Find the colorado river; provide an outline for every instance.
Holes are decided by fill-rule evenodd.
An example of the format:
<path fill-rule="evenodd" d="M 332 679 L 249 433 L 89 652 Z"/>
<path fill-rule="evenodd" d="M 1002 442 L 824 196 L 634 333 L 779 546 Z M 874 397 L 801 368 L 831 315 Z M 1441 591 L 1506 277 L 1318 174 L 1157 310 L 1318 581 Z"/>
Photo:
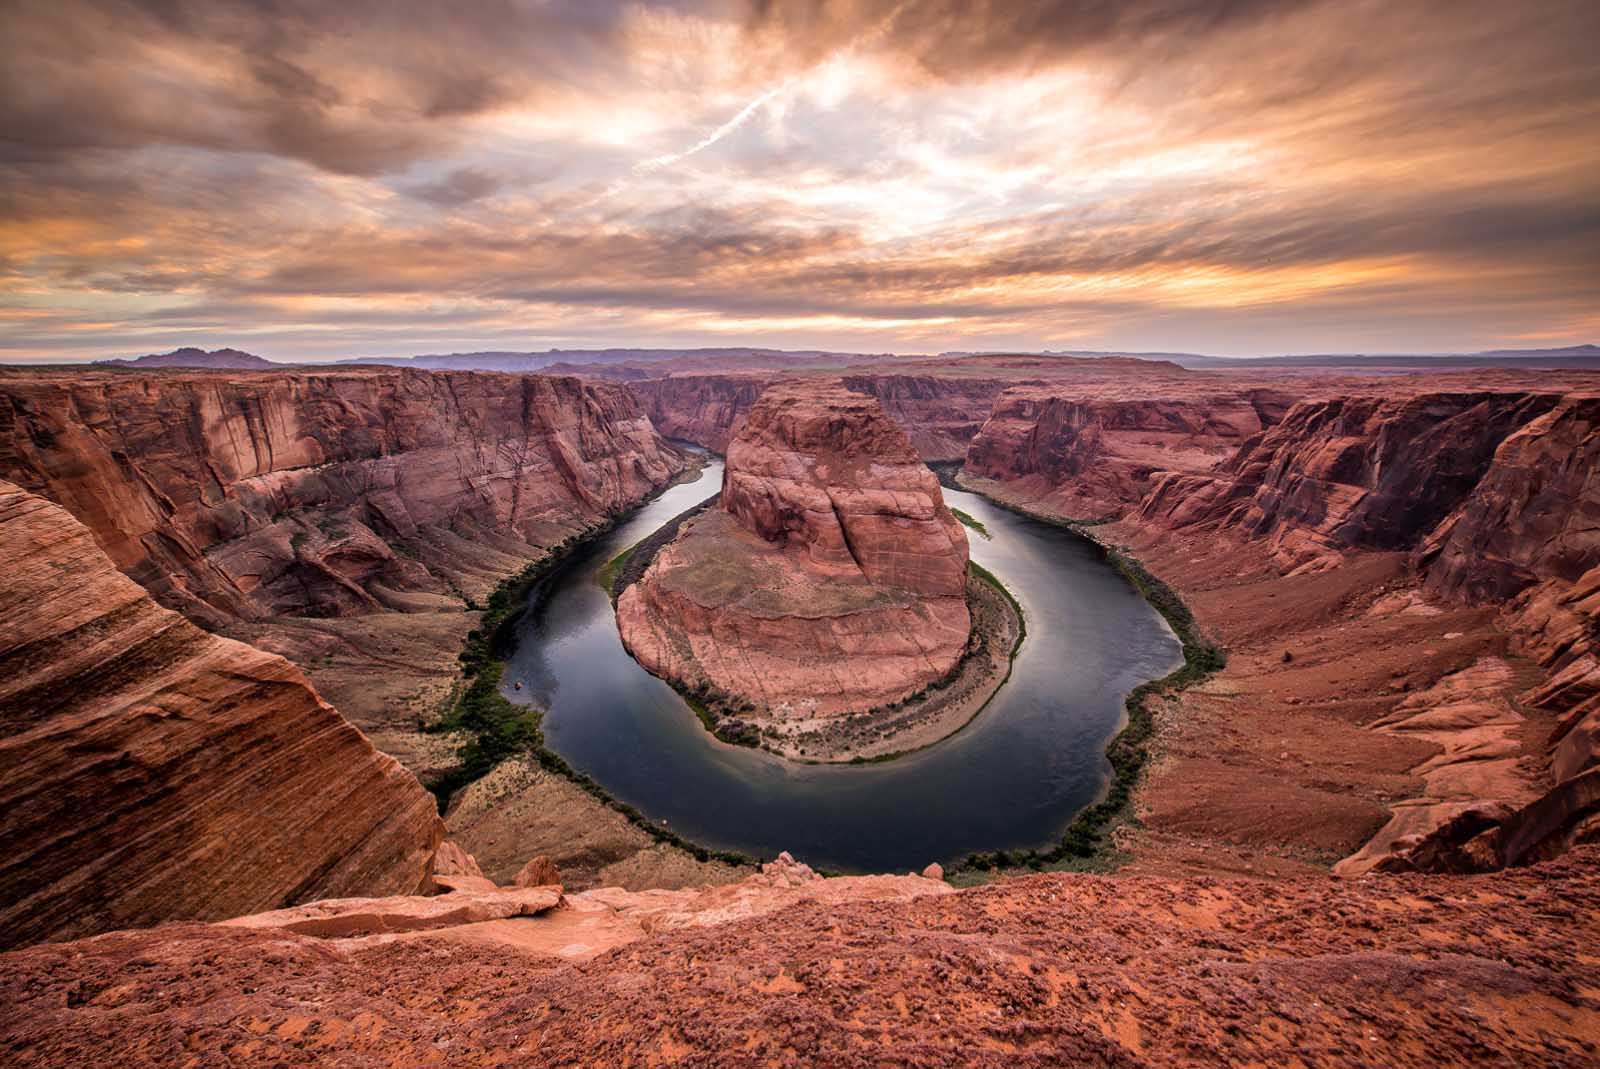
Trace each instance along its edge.
<path fill-rule="evenodd" d="M 1102 750 L 1123 723 L 1123 699 L 1134 686 L 1172 671 L 1182 660 L 1180 644 L 1162 619 L 1085 541 L 1059 528 L 1005 511 L 972 494 L 945 489 L 946 500 L 985 524 L 991 540 L 968 530 L 972 557 L 999 577 L 1022 603 L 1028 633 L 1010 679 L 973 723 L 943 742 L 884 764 L 808 766 L 714 740 L 679 696 L 632 660 L 621 645 L 608 596 L 597 584 L 596 573 L 607 561 L 719 488 L 723 465 L 713 461 L 695 482 L 674 487 L 586 547 L 534 588 L 503 678 L 506 698 L 543 707 L 546 744 L 618 797 L 695 843 L 768 858 L 785 849 L 814 866 L 843 871 L 904 871 L 982 851 L 1049 846 L 1079 811 L 1096 800 L 1110 775 Z"/>

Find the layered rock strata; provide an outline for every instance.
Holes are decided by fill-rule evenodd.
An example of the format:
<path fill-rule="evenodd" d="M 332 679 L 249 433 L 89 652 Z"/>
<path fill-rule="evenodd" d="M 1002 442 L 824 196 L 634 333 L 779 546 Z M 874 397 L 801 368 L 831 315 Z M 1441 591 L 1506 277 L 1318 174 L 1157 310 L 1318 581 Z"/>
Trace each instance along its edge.
<path fill-rule="evenodd" d="M 1414 550 L 1471 497 L 1489 471 L 1501 442 L 1560 404 L 1559 393 L 1421 393 L 1396 399 L 1356 397 L 1298 404 L 1274 427 L 1251 439 L 1212 473 L 1202 475 L 1164 474 L 1139 508 L 1139 518 L 1173 528 L 1198 527 L 1265 542 L 1267 550 L 1284 565 L 1331 566 L 1348 550 Z"/>
<path fill-rule="evenodd" d="M 362 369 L 331 372 L 287 371 L 241 376 L 203 373 L 17 372 L 0 375 L 0 474 L 59 503 L 86 525 L 112 560 L 164 604 L 212 626 L 283 616 L 340 617 L 387 611 L 422 612 L 462 608 L 465 599 L 483 597 L 500 578 L 601 518 L 631 505 L 684 470 L 683 458 L 666 446 L 622 386 L 555 377 Z"/>
<path fill-rule="evenodd" d="M 0 484 L 0 747 L 0 945 L 67 938 L 170 920 L 218 918 L 338 895 L 411 893 L 428 886 L 430 860 L 443 832 L 433 800 L 395 760 L 379 753 L 282 658 L 209 634 L 152 601 L 148 593 L 117 570 L 85 528 L 61 508 L 8 482 Z"/>
<path fill-rule="evenodd" d="M 1372 841 L 1341 865 L 1341 871 L 1414 866 L 1478 869 L 1533 862 L 1600 833 L 1600 806 L 1585 775 L 1595 765 L 1600 687 L 1595 620 L 1600 604 L 1600 484 L 1593 473 L 1600 455 L 1600 404 L 1590 392 L 1553 389 L 1416 390 L 1414 384 L 1383 397 L 1359 395 L 1300 403 L 1211 471 L 1160 473 L 1121 534 L 1149 547 L 1178 534 L 1210 544 L 1201 554 L 1216 561 L 1219 547 L 1290 577 L 1344 567 L 1362 555 L 1403 554 L 1413 581 L 1432 604 L 1484 608 L 1479 628 L 1509 635 L 1510 652 L 1527 655 L 1549 674 L 1534 687 L 1516 672 L 1457 664 L 1454 678 L 1424 680 L 1427 691 L 1398 700 L 1375 694 L 1368 730 L 1427 744 L 1409 770 L 1423 790 L 1392 805 L 1390 819 Z M 1482 650 L 1491 657 L 1508 651 L 1503 640 Z M 1543 759 L 1550 767 L 1541 784 L 1535 772 Z"/>
<path fill-rule="evenodd" d="M 663 441 L 622 386 L 563 377 L 361 369 L 236 372 L 0 370 L 0 474 L 58 502 L 80 519 L 119 567 L 163 603 L 207 627 L 287 657 L 308 672 L 317 688 L 382 747 L 424 777 L 438 774 L 456 761 L 453 740 L 418 731 L 418 725 L 438 718 L 458 677 L 457 654 L 478 620 L 474 611 L 501 580 L 660 488 L 686 469 L 686 458 Z"/>
<path fill-rule="evenodd" d="M 774 384 L 762 396 L 729 446 L 720 505 L 684 524 L 676 540 L 661 549 L 641 579 L 619 597 L 617 612 L 623 640 L 641 665 L 691 690 L 712 690 L 746 703 L 760 716 L 825 716 L 860 711 L 902 700 L 951 673 L 967 649 L 971 624 L 966 598 L 967 543 L 961 524 L 946 508 L 936 479 L 876 401 L 831 382 Z"/>
<path fill-rule="evenodd" d="M 1048 386 L 1016 387 L 1002 394 L 966 452 L 964 475 L 1003 484 L 1006 497 L 1086 520 L 1119 515 L 1139 503 L 1158 473 L 1177 471 L 1202 472 L 1217 466 L 1244 442 L 1282 419 L 1294 397 L 1276 389 L 1258 388 L 1207 391 L 1155 382 L 1148 389 L 1120 396 L 1096 396 L 1098 391 L 1074 391 Z"/>
<path fill-rule="evenodd" d="M 865 372 L 843 376 L 842 381 L 849 390 L 876 397 L 887 414 L 902 426 L 920 456 L 926 460 L 955 460 L 965 455 L 967 444 L 983 425 L 1006 381 L 992 376 Z M 724 454 L 740 424 L 767 386 L 783 377 L 776 373 L 747 372 L 719 374 L 679 374 L 630 382 L 628 388 L 664 436 L 687 440 Z"/>

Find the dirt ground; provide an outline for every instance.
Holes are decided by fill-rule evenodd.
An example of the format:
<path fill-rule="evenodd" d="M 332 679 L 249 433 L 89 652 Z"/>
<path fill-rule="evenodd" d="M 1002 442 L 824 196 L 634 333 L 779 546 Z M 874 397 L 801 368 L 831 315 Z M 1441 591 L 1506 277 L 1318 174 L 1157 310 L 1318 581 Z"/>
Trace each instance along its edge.
<path fill-rule="evenodd" d="M 563 885 L 572 891 L 599 886 L 620 886 L 629 889 L 669 888 L 730 882 L 748 874 L 748 870 L 714 862 L 703 863 L 678 848 L 661 844 L 620 814 L 597 801 L 571 781 L 529 762 L 513 759 L 459 793 L 445 817 L 449 836 L 475 857 L 486 877 L 507 886 L 526 862 L 539 854 L 550 857 L 561 873 Z"/>
<path fill-rule="evenodd" d="M 1536 667 L 1509 655 L 1491 609 L 1441 609 L 1422 600 L 1403 554 L 1360 554 L 1328 572 L 1283 576 L 1261 563 L 1261 554 L 1235 543 L 1149 532 L 1119 524 L 1094 529 L 1097 536 L 1124 545 L 1184 596 L 1204 631 L 1225 646 L 1229 663 L 1224 671 L 1171 701 L 1158 715 L 1152 760 L 1137 798 L 1138 825 L 1120 836 L 1133 872 L 1235 872 L 1281 876 L 1327 867 L 1354 853 L 1386 824 L 1394 804 L 1419 797 L 1428 787 L 1420 769 L 1446 752 L 1439 742 L 1373 728 L 1402 702 L 1484 662 L 1504 662 L 1494 697 L 1524 716 L 1513 734 L 1523 747 L 1514 772 L 1531 785 L 1545 774 L 1541 740 L 1551 718 L 1519 708 L 1514 697 L 1539 677 Z"/>

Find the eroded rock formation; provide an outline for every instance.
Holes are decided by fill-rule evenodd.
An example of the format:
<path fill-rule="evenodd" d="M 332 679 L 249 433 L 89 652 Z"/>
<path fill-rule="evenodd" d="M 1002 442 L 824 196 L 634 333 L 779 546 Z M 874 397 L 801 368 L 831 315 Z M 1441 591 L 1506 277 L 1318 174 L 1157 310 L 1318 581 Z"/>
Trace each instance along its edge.
<path fill-rule="evenodd" d="M 1279 390 L 1256 388 L 1207 391 L 1157 380 L 1136 391 L 1070 390 L 1049 386 L 1016 387 L 1002 395 L 966 453 L 965 474 L 1004 484 L 1007 498 L 1041 504 L 1065 515 L 1087 519 L 1118 515 L 1137 504 L 1149 490 L 1153 477 L 1160 472 L 1209 470 L 1230 455 L 1241 443 L 1280 420 L 1294 399 Z"/>
<path fill-rule="evenodd" d="M 55 504 L 0 481 L 0 556 L 6 563 L 0 589 L 0 852 L 0 946 L 72 937 L 178 919 L 212 919 L 338 895 L 412 893 L 427 886 L 430 859 L 443 834 L 434 801 L 396 761 L 379 753 L 282 658 L 207 633 L 160 605 L 114 567 L 84 526 Z"/>
<path fill-rule="evenodd" d="M 678 375 L 629 383 L 628 388 L 658 430 L 665 436 L 690 441 L 719 453 L 724 453 L 739 424 L 774 377 L 763 373 L 730 374 Z"/>
<path fill-rule="evenodd" d="M 1285 565 L 1336 563 L 1345 550 L 1413 550 L 1474 493 L 1505 438 L 1557 406 L 1560 394 L 1439 392 L 1389 399 L 1368 396 L 1297 404 L 1277 425 L 1248 442 L 1210 475 L 1162 475 L 1140 508 L 1140 518 L 1177 528 L 1194 526 L 1266 541 L 1269 551 Z"/>
<path fill-rule="evenodd" d="M 63 505 L 89 528 L 113 561 L 166 605 L 212 625 L 279 616 L 345 616 L 392 610 L 421 612 L 462 607 L 464 597 L 481 598 L 499 579 L 596 520 L 630 505 L 683 470 L 683 459 L 664 444 L 622 386 L 555 377 L 362 369 L 331 372 L 289 371 L 235 376 L 200 373 L 13 373 L 0 376 L 0 474 Z"/>
<path fill-rule="evenodd" d="M 85 524 L 119 567 L 165 604 L 207 627 L 287 657 L 306 670 L 316 688 L 385 750 L 422 776 L 437 775 L 455 761 L 454 740 L 418 732 L 418 724 L 438 718 L 458 676 L 457 653 L 478 619 L 474 611 L 500 581 L 671 481 L 686 468 L 687 459 L 663 442 L 622 386 L 562 377 L 358 368 L 237 373 L 182 371 L 43 371 L 0 369 L 0 474 L 61 504 Z"/>
<path fill-rule="evenodd" d="M 917 452 L 926 460 L 955 460 L 965 455 L 967 444 L 983 424 L 1006 381 L 991 376 L 947 375 L 863 371 L 840 379 L 849 390 L 876 397 L 887 414 L 904 429 Z M 687 440 L 724 454 L 742 421 L 767 386 L 783 377 L 774 372 L 732 372 L 723 374 L 681 374 L 630 382 L 628 387 L 659 430 L 668 437 Z"/>
<path fill-rule="evenodd" d="M 1521 696 L 1521 706 L 1554 717 L 1550 776 L 1542 784 L 1530 778 L 1523 717 L 1512 707 L 1519 688 L 1510 670 L 1470 672 L 1458 664 L 1449 680 L 1427 679 L 1428 691 L 1396 699 L 1352 694 L 1375 705 L 1368 730 L 1433 746 L 1435 755 L 1411 767 L 1423 790 L 1392 805 L 1388 824 L 1341 868 L 1346 871 L 1410 865 L 1478 869 L 1530 862 L 1600 833 L 1600 809 L 1584 776 L 1596 763 L 1600 675 L 1595 622 L 1600 605 L 1600 482 L 1593 473 L 1600 458 L 1599 405 L 1591 391 L 1545 387 L 1541 380 L 1482 390 L 1397 379 L 1380 390 L 1368 383 L 1343 395 L 1299 402 L 1210 470 L 1185 463 L 1180 451 L 1167 470 L 1151 473 L 1149 491 L 1123 526 L 1109 533 L 1153 550 L 1176 533 L 1186 539 L 1177 570 L 1204 559 L 1241 578 L 1264 564 L 1267 575 L 1300 574 L 1348 567 L 1359 554 L 1403 554 L 1424 594 L 1436 604 L 1499 609 L 1498 626 L 1550 675 Z M 981 433 L 971 452 L 1009 475 L 1009 488 L 1027 484 L 1025 444 L 1038 443 L 1055 466 L 1037 477 L 1056 489 L 1048 502 L 1097 497 L 1115 467 L 1090 401 L 1059 408 L 1018 406 L 1010 433 Z M 1489 680 L 1467 698 L 1459 692 L 1468 678 Z M 990 448 L 996 442 L 1016 446 L 996 459 Z"/>
<path fill-rule="evenodd" d="M 785 710 L 824 715 L 863 710 L 902 699 L 949 674 L 966 651 L 971 623 L 965 596 L 967 544 L 961 525 L 945 506 L 936 479 L 877 401 L 833 383 L 809 381 L 770 386 L 745 420 L 740 434 L 729 446 L 720 506 L 690 521 L 618 602 L 619 623 L 626 646 L 646 668 L 692 689 L 708 687 L 751 703 L 762 713 Z"/>

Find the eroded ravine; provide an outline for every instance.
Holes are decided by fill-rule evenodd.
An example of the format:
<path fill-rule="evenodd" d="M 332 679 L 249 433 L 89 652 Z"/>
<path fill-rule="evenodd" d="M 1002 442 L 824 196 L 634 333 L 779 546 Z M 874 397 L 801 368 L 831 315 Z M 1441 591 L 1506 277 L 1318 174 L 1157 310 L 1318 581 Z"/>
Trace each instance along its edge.
<path fill-rule="evenodd" d="M 695 842 L 765 857 L 785 849 L 815 865 L 846 871 L 902 870 L 986 850 L 1039 847 L 1053 842 L 1078 810 L 1094 801 L 1106 782 L 1105 744 L 1121 724 L 1125 694 L 1140 682 L 1161 676 L 1181 661 L 1179 645 L 1164 622 L 1088 543 L 1067 531 L 996 508 L 974 495 L 947 490 L 947 499 L 985 524 L 992 538 L 973 540 L 972 558 L 995 573 L 1022 602 L 1029 632 L 1009 681 L 970 726 L 940 743 L 890 762 L 866 765 L 808 765 L 715 741 L 671 687 L 643 670 L 622 648 L 607 594 L 594 580 L 598 568 L 720 485 L 723 465 L 714 462 L 693 482 L 674 487 L 579 553 L 535 589 L 504 676 L 506 697 L 543 707 L 546 744 L 622 800 Z"/>

